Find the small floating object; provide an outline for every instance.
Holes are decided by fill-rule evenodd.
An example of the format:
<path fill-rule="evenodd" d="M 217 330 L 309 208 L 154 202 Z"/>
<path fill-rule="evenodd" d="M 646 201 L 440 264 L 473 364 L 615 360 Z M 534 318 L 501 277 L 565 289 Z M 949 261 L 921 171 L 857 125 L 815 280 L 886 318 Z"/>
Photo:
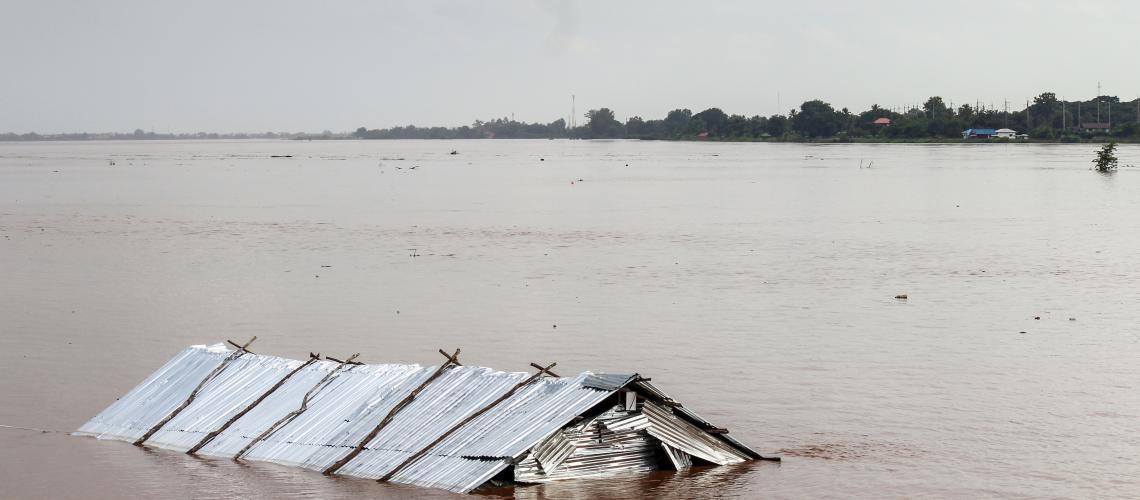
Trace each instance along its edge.
<path fill-rule="evenodd" d="M 457 150 L 453 150 L 448 154 L 453 155 L 457 155 L 459 154 Z"/>
<path fill-rule="evenodd" d="M 291 158 L 294 156 L 292 155 L 272 155 L 269 157 L 274 158 Z"/>
<path fill-rule="evenodd" d="M 1071 321 L 1076 321 L 1076 318 L 1074 317 L 1069 317 L 1068 320 Z"/>
<path fill-rule="evenodd" d="M 540 158 L 540 161 L 545 161 L 545 159 L 544 158 Z"/>
<path fill-rule="evenodd" d="M 907 294 L 899 294 L 893 297 L 896 299 L 903 300 L 909 299 Z"/>
<path fill-rule="evenodd" d="M 1040 320 L 1041 318 L 1040 316 L 1036 316 L 1035 315 L 1034 320 Z"/>

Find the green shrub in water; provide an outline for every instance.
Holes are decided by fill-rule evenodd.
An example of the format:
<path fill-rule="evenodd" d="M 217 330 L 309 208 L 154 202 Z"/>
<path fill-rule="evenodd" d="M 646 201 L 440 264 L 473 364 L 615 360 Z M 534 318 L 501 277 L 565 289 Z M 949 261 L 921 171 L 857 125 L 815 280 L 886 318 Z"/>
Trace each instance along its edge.
<path fill-rule="evenodd" d="M 1096 157 L 1093 161 L 1094 169 L 1103 173 L 1115 171 L 1118 166 L 1118 160 L 1114 153 L 1117 145 L 1115 142 L 1110 142 L 1102 147 L 1097 153 Z"/>

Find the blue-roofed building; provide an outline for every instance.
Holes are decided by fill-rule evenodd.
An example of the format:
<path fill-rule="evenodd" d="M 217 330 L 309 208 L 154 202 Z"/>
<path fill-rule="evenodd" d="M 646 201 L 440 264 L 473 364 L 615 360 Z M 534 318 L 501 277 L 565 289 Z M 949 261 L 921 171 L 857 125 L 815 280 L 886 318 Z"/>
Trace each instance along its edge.
<path fill-rule="evenodd" d="M 996 133 L 996 129 L 986 128 L 974 128 L 963 131 L 962 135 L 964 139 L 985 139 L 992 138 Z"/>

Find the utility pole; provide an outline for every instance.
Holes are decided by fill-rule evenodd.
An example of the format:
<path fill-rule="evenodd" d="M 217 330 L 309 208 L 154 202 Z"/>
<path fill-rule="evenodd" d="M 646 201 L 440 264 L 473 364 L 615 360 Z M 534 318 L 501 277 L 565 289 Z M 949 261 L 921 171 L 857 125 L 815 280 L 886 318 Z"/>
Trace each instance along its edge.
<path fill-rule="evenodd" d="M 1026 133 L 1032 129 L 1032 119 L 1030 109 L 1029 101 L 1027 98 L 1025 107 L 1026 121 Z"/>
<path fill-rule="evenodd" d="M 1097 122 L 1099 123 L 1101 122 L 1100 115 L 1100 102 L 1101 88 L 1101 84 L 1098 80 L 1097 101 Z"/>
<path fill-rule="evenodd" d="M 1065 132 L 1067 131 L 1067 124 L 1066 120 L 1067 114 L 1065 104 L 1066 104 L 1064 96 L 1062 98 L 1062 131 Z"/>
<path fill-rule="evenodd" d="M 571 116 L 570 125 L 572 130 L 576 128 L 576 96 L 572 94 L 571 99 Z"/>

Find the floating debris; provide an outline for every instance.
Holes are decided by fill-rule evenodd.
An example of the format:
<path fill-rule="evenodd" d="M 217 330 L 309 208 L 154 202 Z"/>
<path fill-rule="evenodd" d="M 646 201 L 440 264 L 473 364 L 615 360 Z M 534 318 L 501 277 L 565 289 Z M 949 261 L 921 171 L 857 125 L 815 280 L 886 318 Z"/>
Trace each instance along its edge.
<path fill-rule="evenodd" d="M 906 294 L 899 294 L 893 297 L 896 299 L 902 300 L 906 300 L 908 299 L 908 295 Z"/>
<path fill-rule="evenodd" d="M 762 456 L 657 389 L 638 374 L 597 374 L 586 372 L 570 377 L 557 376 L 550 365 L 531 364 L 537 373 L 504 372 L 460 364 L 458 348 L 438 366 L 358 363 L 353 355 L 343 361 L 313 353 L 304 361 L 255 354 L 233 342 L 234 351 L 221 344 L 186 348 L 131 391 L 82 426 L 77 434 L 212 457 L 270 462 L 323 472 L 467 493 L 489 482 L 541 483 L 560 479 L 609 477 L 621 473 L 685 469 L 698 464 L 726 465 L 753 460 L 779 460 Z"/>
<path fill-rule="evenodd" d="M 294 156 L 292 155 L 272 155 L 269 157 L 274 158 L 291 158 Z"/>

